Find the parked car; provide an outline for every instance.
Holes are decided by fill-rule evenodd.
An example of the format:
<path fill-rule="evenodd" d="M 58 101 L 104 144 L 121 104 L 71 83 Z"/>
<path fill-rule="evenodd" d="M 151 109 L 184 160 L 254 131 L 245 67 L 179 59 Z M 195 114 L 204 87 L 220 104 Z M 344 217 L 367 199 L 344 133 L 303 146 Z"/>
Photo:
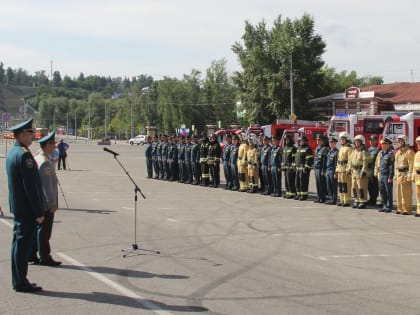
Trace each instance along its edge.
<path fill-rule="evenodd" d="M 129 144 L 132 145 L 136 144 L 138 145 L 142 144 L 143 145 L 146 141 L 146 135 L 137 135 L 136 137 L 132 138 L 129 140 Z"/>

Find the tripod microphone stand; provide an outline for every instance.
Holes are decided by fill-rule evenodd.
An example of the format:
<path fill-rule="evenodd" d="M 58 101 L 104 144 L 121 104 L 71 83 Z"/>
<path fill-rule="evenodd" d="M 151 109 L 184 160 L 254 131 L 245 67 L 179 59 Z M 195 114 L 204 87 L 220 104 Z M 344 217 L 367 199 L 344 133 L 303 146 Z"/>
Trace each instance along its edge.
<path fill-rule="evenodd" d="M 134 240 L 131 246 L 131 247 L 121 250 L 126 253 L 121 257 L 127 258 L 125 257 L 133 256 L 136 252 L 137 251 L 141 250 L 142 251 L 151 252 L 156 254 L 160 254 L 160 251 L 140 248 L 138 244 L 137 243 L 137 211 L 138 193 L 144 198 L 142 199 L 146 199 L 145 195 L 142 192 L 131 176 L 126 169 L 122 164 L 117 157 L 120 154 L 107 148 L 103 148 L 103 150 L 108 152 L 112 154 L 120 166 L 124 171 L 134 186 Z"/>

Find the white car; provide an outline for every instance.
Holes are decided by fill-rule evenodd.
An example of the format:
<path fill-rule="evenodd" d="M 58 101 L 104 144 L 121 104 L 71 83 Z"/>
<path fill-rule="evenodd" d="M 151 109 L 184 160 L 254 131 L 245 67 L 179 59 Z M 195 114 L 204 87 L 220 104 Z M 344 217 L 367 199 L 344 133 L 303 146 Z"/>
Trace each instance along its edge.
<path fill-rule="evenodd" d="M 137 135 L 136 137 L 132 138 L 129 140 L 129 144 L 132 145 L 136 144 L 138 145 L 142 144 L 143 145 L 146 141 L 146 135 Z"/>

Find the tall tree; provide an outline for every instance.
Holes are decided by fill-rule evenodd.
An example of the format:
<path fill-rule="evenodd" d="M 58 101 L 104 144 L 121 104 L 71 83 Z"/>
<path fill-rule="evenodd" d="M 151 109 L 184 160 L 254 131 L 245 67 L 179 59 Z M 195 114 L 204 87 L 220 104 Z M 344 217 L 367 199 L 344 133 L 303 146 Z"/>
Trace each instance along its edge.
<path fill-rule="evenodd" d="M 292 20 L 287 18 L 283 21 L 280 15 L 275 21 L 272 29 L 268 29 L 264 21 L 254 26 L 247 21 L 245 25 L 245 33 L 242 38 L 244 44 L 237 42 L 233 45 L 232 49 L 237 55 L 243 70 L 235 73 L 234 80 L 239 87 L 242 106 L 246 111 L 249 122 L 269 123 L 276 118 L 287 116 L 290 112 L 290 80 L 293 75 L 294 99 L 294 112 L 302 117 L 305 111 L 305 107 L 308 99 L 316 95 L 321 77 L 320 71 L 323 65 L 322 56 L 326 46 L 320 35 L 314 33 L 314 19 L 309 15 L 305 14 L 299 19 Z"/>

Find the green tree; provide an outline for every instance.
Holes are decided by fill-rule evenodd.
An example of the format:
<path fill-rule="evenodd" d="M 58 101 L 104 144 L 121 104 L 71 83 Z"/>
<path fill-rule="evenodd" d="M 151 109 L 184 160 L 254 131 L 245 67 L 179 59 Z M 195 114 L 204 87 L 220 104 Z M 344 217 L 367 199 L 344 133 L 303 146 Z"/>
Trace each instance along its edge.
<path fill-rule="evenodd" d="M 292 20 L 287 18 L 283 21 L 280 15 L 275 21 L 272 29 L 268 29 L 264 21 L 254 26 L 247 21 L 245 25 L 245 33 L 242 38 L 244 44 L 237 42 L 233 45 L 232 49 L 237 55 L 243 70 L 235 73 L 234 80 L 239 89 L 241 103 L 246 112 L 249 123 L 266 123 L 271 122 L 276 118 L 287 116 L 290 111 L 290 86 L 291 73 L 293 73 L 294 101 L 294 112 L 302 117 L 306 108 L 307 100 L 318 93 L 319 81 L 322 77 L 320 71 L 324 65 L 321 57 L 324 52 L 326 45 L 320 35 L 314 33 L 314 19 L 309 15 L 305 14 L 299 19 Z"/>

